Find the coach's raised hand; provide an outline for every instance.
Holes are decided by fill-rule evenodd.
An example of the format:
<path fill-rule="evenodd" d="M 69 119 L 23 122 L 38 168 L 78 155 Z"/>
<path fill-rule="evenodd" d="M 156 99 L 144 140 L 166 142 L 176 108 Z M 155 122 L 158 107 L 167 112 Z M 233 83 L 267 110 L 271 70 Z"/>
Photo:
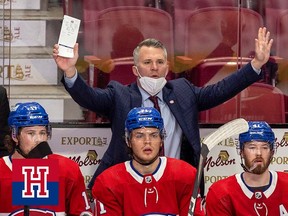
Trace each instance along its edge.
<path fill-rule="evenodd" d="M 271 47 L 273 42 L 273 39 L 270 39 L 270 32 L 264 27 L 260 27 L 258 31 L 258 37 L 259 38 L 255 39 L 255 56 L 251 63 L 254 68 L 259 70 L 265 63 L 269 60 Z"/>
<path fill-rule="evenodd" d="M 60 45 L 56 44 L 54 45 L 53 50 L 53 57 L 57 65 L 60 69 L 64 71 L 66 77 L 72 77 L 75 75 L 76 71 L 76 67 L 75 67 L 77 60 L 79 56 L 78 51 L 78 43 L 76 43 L 74 47 L 74 57 L 72 58 L 68 58 L 62 57 L 58 55 L 59 51 L 58 52 L 59 46 Z"/>

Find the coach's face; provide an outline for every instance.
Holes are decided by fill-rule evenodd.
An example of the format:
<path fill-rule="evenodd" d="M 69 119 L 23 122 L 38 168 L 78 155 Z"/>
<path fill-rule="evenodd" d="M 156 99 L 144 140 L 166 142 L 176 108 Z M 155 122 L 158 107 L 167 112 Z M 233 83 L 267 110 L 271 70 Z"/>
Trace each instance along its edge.
<path fill-rule="evenodd" d="M 133 67 L 133 72 L 135 76 L 139 76 L 139 73 L 143 78 L 144 76 L 154 78 L 164 77 L 167 75 L 169 67 L 167 59 L 165 58 L 164 51 L 160 48 L 150 47 L 144 46 L 140 48 L 139 54 L 138 65 Z"/>

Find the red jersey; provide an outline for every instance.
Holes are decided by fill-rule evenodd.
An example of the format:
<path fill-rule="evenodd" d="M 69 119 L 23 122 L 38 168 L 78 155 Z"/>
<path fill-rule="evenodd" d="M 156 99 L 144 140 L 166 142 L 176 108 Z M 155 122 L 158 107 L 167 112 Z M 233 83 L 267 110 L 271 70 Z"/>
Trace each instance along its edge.
<path fill-rule="evenodd" d="M 268 187 L 263 191 L 251 191 L 244 182 L 241 174 L 237 174 L 233 176 L 218 181 L 211 185 L 207 194 L 206 201 L 206 211 L 208 216 L 214 216 L 218 215 L 225 216 L 282 216 L 288 216 L 288 200 L 287 196 L 288 192 L 288 174 L 281 172 L 270 171 L 270 183 Z"/>
<path fill-rule="evenodd" d="M 78 164 L 66 157 L 54 154 L 46 156 L 52 159 L 57 159 L 59 164 L 59 195 L 58 199 L 59 201 L 58 205 L 44 206 L 29 206 L 30 210 L 30 216 L 39 216 L 43 215 L 50 216 L 60 216 L 64 215 L 75 216 L 84 215 L 85 212 L 87 216 L 92 215 L 91 210 L 86 193 L 83 175 L 80 170 Z M 17 216 L 24 215 L 23 210 L 23 206 L 12 206 L 12 165 L 11 156 L 7 156 L 0 159 L 0 216 L 5 216 L 9 215 Z"/>
<path fill-rule="evenodd" d="M 141 175 L 133 166 L 131 161 L 115 165 L 106 170 L 98 176 L 92 189 L 92 193 L 96 201 L 96 215 L 100 216 L 111 215 L 119 216 L 123 215 L 128 216 L 143 215 L 167 215 L 172 216 L 174 215 L 187 216 L 191 197 L 196 176 L 196 169 L 187 163 L 183 161 L 171 158 L 161 157 L 160 162 L 156 170 L 153 174 L 145 175 Z M 204 212 L 201 207 L 201 201 L 198 197 L 194 215 L 204 215 Z"/>

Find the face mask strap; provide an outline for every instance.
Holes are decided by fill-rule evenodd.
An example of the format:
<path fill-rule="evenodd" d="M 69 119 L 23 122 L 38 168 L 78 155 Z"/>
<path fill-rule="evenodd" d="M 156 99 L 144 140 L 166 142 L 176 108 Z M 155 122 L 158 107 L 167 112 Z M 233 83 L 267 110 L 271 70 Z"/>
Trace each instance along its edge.
<path fill-rule="evenodd" d="M 139 78 L 142 78 L 141 74 L 139 72 L 138 67 L 134 65 L 135 69 L 136 70 L 138 75 L 139 75 Z"/>

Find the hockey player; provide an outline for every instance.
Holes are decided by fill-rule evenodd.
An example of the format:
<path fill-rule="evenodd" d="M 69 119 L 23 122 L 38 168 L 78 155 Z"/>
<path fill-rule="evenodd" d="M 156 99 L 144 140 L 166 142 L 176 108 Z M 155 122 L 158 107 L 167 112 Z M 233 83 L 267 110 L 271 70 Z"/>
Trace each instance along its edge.
<path fill-rule="evenodd" d="M 43 107 L 39 104 L 35 102 L 30 102 L 26 103 L 18 103 L 11 112 L 8 119 L 8 123 L 12 131 L 12 135 L 11 140 L 14 147 L 13 153 L 0 159 L 0 215 L 22 216 L 23 215 L 37 216 L 44 215 L 51 215 L 87 216 L 92 215 L 86 194 L 85 189 L 84 179 L 78 165 L 68 158 L 59 155 L 53 154 L 47 142 L 51 135 L 51 128 L 49 122 L 48 115 Z M 25 159 L 23 158 L 31 159 L 29 158 L 45 160 L 45 158 L 57 160 L 59 169 L 58 205 L 42 206 L 37 205 L 33 206 L 25 207 L 17 205 L 12 205 L 12 198 L 15 194 L 12 195 L 12 182 L 13 172 L 12 167 L 14 159 Z"/>
<path fill-rule="evenodd" d="M 132 216 L 139 215 L 166 215 L 172 216 L 174 215 L 187 216 L 194 183 L 196 175 L 196 169 L 187 163 L 181 160 L 164 157 L 159 157 L 159 153 L 163 144 L 164 133 L 163 120 L 160 114 L 155 108 L 147 107 L 133 108 L 128 114 L 125 124 L 126 128 L 126 141 L 132 160 L 110 167 L 98 176 L 91 192 L 96 200 L 96 213 L 98 216 L 103 215 L 118 215 Z M 200 196 L 197 201 L 195 215 L 204 215 L 201 206 Z"/>
<path fill-rule="evenodd" d="M 206 210 L 208 216 L 213 216 L 217 215 L 226 216 L 273 216 L 281 216 L 288 215 L 288 201 L 287 197 L 288 189 L 288 174 L 281 172 L 277 172 L 273 171 L 268 168 L 275 151 L 275 137 L 271 128 L 266 122 L 260 121 L 249 122 L 249 131 L 239 135 L 239 138 L 241 162 L 244 172 L 234 175 L 222 180 L 220 180 L 210 186 L 206 199 Z"/>

